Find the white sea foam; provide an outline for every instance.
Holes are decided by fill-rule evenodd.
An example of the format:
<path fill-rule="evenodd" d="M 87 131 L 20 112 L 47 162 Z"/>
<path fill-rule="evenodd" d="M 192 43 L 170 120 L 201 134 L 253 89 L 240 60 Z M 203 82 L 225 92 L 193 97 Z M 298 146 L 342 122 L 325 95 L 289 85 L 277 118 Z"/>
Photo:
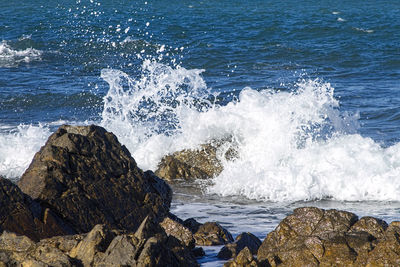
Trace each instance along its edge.
<path fill-rule="evenodd" d="M 204 81 L 199 74 L 204 70 L 187 70 L 181 67 L 175 68 L 147 59 L 142 64 L 142 76 L 135 81 L 121 71 L 110 69 L 103 69 L 101 76 L 109 84 L 110 88 L 104 99 L 104 106 L 101 125 L 115 133 L 131 152 L 141 167 L 145 169 L 154 169 L 163 155 L 188 146 L 192 146 L 206 140 L 206 135 L 188 142 L 189 137 L 184 134 L 188 133 L 181 130 L 183 119 L 188 114 L 196 114 L 198 109 L 205 110 L 212 105 L 204 98 L 210 95 Z"/>
<path fill-rule="evenodd" d="M 340 17 L 338 17 L 337 20 L 339 22 L 345 22 L 346 20 Z"/>
<path fill-rule="evenodd" d="M 16 179 L 20 177 L 29 165 L 34 155 L 45 142 L 50 134 L 50 131 L 48 127 L 40 125 L 36 126 L 30 125 L 21 125 L 17 127 L 12 127 L 2 126 L 0 136 L 0 175 L 12 179 Z"/>
<path fill-rule="evenodd" d="M 359 31 L 367 33 L 372 33 L 375 31 L 373 30 L 360 28 L 354 27 L 353 29 L 357 31 Z"/>
<path fill-rule="evenodd" d="M 1 43 L 0 41 L 0 67 L 13 67 L 18 66 L 19 63 L 23 62 L 28 63 L 34 60 L 41 60 L 42 52 L 42 51 L 32 48 L 28 48 L 21 50 L 13 49 L 6 41 L 2 41 Z"/>
<path fill-rule="evenodd" d="M 385 149 L 369 138 L 363 137 L 357 133 L 357 116 L 352 116 L 340 111 L 338 102 L 334 95 L 334 90 L 329 84 L 316 80 L 304 80 L 286 91 L 243 89 L 237 99 L 225 105 L 213 105 L 213 96 L 201 76 L 202 70 L 188 70 L 182 67 L 172 67 L 150 60 L 144 60 L 141 76 L 134 80 L 122 71 L 106 69 L 100 74 L 109 85 L 109 91 L 105 97 L 101 125 L 116 134 L 121 142 L 129 149 L 140 167 L 154 170 L 162 156 L 184 148 L 192 148 L 214 139 L 232 138 L 239 157 L 233 161 L 227 161 L 221 155 L 224 171 L 206 188 L 206 192 L 234 196 L 241 195 L 251 199 L 277 201 L 290 201 L 332 198 L 338 200 L 400 200 L 400 143 Z M 28 166 L 33 156 L 45 142 L 51 132 L 47 126 L 30 126 L 12 128 L 0 127 L 0 174 L 9 178 L 19 177 Z"/>
<path fill-rule="evenodd" d="M 223 195 L 241 195 L 252 199 L 278 201 L 292 201 L 330 198 L 340 200 L 400 200 L 400 144 L 387 148 L 383 148 L 372 140 L 357 134 L 357 116 L 351 116 L 339 111 L 339 104 L 333 95 L 334 90 L 329 84 L 319 81 L 302 81 L 288 92 L 277 92 L 273 90 L 256 91 L 250 88 L 243 89 L 238 99 L 223 106 L 214 105 L 205 99 L 210 93 L 201 77 L 201 70 L 187 70 L 181 67 L 174 68 L 152 61 L 145 61 L 141 78 L 134 80 L 123 72 L 114 70 L 103 70 L 102 77 L 111 85 L 105 100 L 102 125 L 115 133 L 131 152 L 140 166 L 145 169 L 155 169 L 162 156 L 183 148 L 195 147 L 202 143 L 215 139 L 233 137 L 239 157 L 233 161 L 227 161 L 223 159 L 224 171 L 213 180 L 213 185 L 207 188 L 207 192 Z"/>

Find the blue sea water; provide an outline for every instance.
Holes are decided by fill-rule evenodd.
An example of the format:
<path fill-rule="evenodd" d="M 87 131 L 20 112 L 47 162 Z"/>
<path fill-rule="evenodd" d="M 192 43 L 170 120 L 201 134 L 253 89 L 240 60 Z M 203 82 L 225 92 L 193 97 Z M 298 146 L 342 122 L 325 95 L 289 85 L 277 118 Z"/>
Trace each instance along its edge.
<path fill-rule="evenodd" d="M 181 215 L 222 220 L 235 234 L 252 226 L 261 237 L 295 206 L 310 205 L 347 208 L 365 215 L 369 211 L 389 220 L 399 219 L 400 183 L 400 5 L 397 0 L 315 1 L 238 1 L 134 1 L 118 0 L 10 1 L 0 0 L 0 175 L 17 180 L 52 131 L 62 123 L 80 124 L 97 123 L 114 132 L 129 149 L 141 167 L 153 170 L 162 156 L 182 148 L 191 148 L 213 139 L 233 137 L 240 158 L 234 162 L 223 162 L 225 171 L 210 184 L 192 186 L 188 193 L 185 186 L 177 188 L 174 210 Z M 229 220 L 217 216 L 237 217 L 240 226 L 229 225 Z M 188 195 L 196 195 L 191 204 L 184 206 Z M 201 214 L 190 215 L 193 209 L 205 211 Z M 272 216 L 261 215 L 268 211 Z"/>

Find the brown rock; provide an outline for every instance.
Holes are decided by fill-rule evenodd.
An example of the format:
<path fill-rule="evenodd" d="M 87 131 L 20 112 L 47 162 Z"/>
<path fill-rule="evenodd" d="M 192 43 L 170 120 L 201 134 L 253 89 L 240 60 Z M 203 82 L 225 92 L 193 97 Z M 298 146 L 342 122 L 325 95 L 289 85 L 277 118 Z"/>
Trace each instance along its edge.
<path fill-rule="evenodd" d="M 358 232 L 363 231 L 368 233 L 376 238 L 382 238 L 388 226 L 386 222 L 382 220 L 366 216 L 368 217 L 363 217 L 352 226 L 351 229 L 352 232 Z"/>
<path fill-rule="evenodd" d="M 164 230 L 168 236 L 173 236 L 182 242 L 182 244 L 183 244 L 189 248 L 194 248 L 195 244 L 195 241 L 193 237 L 193 233 L 186 227 L 182 224 L 175 220 L 169 217 L 165 217 L 163 221 L 159 224 Z"/>
<path fill-rule="evenodd" d="M 400 266 L 400 223 L 394 222 L 388 227 L 385 221 L 370 217 L 364 217 L 358 220 L 354 214 L 348 212 L 333 210 L 326 210 L 315 208 L 301 208 L 295 210 L 293 214 L 285 218 L 274 231 L 268 234 L 258 251 L 257 258 L 260 264 L 269 264 L 273 266 L 392 266 Z"/>
<path fill-rule="evenodd" d="M 155 221 L 147 219 L 143 221 L 137 232 L 128 234 L 109 231 L 105 225 L 96 225 L 88 234 L 68 236 L 63 236 L 44 239 L 37 243 L 24 236 L 18 236 L 14 233 L 4 232 L 0 237 L 0 261 L 6 266 L 58 266 L 62 267 L 71 266 L 91 266 L 95 267 L 118 266 L 198 266 L 194 255 L 190 249 L 180 243 L 177 239 L 172 236 L 167 236 L 163 230 Z M 141 236 L 146 238 L 137 238 Z"/>
<path fill-rule="evenodd" d="M 196 245 L 207 246 L 221 245 L 229 243 L 234 241 L 232 235 L 224 228 L 217 223 L 215 222 L 207 222 L 205 223 L 199 227 L 198 231 L 194 234 L 195 242 L 196 240 Z"/>
<path fill-rule="evenodd" d="M 387 229 L 384 234 L 379 240 L 375 248 L 369 253 L 366 266 L 400 266 L 400 222 L 392 222 Z"/>
<path fill-rule="evenodd" d="M 109 228 L 123 229 L 135 231 L 145 217 L 150 214 L 154 214 L 156 218 L 162 219 L 168 212 L 172 195 L 171 190 L 167 184 L 150 172 L 143 173 L 137 166 L 127 149 L 121 145 L 113 134 L 98 126 L 70 126 L 64 125 L 49 137 L 48 141 L 35 156 L 31 164 L 18 183 L 22 191 L 41 203 L 59 215 L 79 233 L 89 232 L 97 224 L 106 224 Z"/>
<path fill-rule="evenodd" d="M 223 170 L 221 162 L 218 158 L 219 153 L 227 159 L 232 159 L 236 157 L 236 153 L 234 149 L 232 140 L 217 140 L 219 141 L 214 141 L 208 144 L 201 145 L 199 149 L 195 150 L 187 149 L 173 153 L 172 155 L 165 156 L 161 161 L 156 171 L 156 175 L 166 180 L 171 181 L 179 179 L 204 179 L 211 178 L 219 174 Z"/>
<path fill-rule="evenodd" d="M 74 232 L 68 225 L 64 223 L 61 219 L 48 209 L 44 209 L 37 203 L 28 196 L 23 193 L 17 186 L 7 179 L 1 178 L 0 176 L 0 230 L 7 230 L 21 235 L 25 235 L 36 241 L 40 239 L 55 235 L 70 234 Z"/>
<path fill-rule="evenodd" d="M 254 259 L 253 254 L 248 247 L 246 247 L 242 250 L 241 250 L 234 260 L 228 262 L 224 264 L 224 267 L 255 267 L 260 266 L 256 260 Z"/>
<path fill-rule="evenodd" d="M 357 254 L 353 248 L 349 246 L 349 237 L 347 233 L 351 227 L 357 220 L 357 216 L 348 212 L 333 210 L 325 210 L 311 207 L 295 209 L 293 214 L 283 219 L 276 229 L 272 232 L 268 234 L 258 251 L 257 258 L 260 262 L 267 262 L 273 266 L 281 264 L 289 266 L 303 266 L 336 265 L 341 265 L 345 266 L 353 264 L 357 258 Z M 364 242 L 360 242 L 357 246 L 362 247 Z M 363 241 L 369 243 L 368 239 Z"/>
<path fill-rule="evenodd" d="M 220 251 L 217 256 L 218 258 L 225 259 L 229 259 L 237 256 L 239 252 L 243 250 L 246 246 L 248 250 L 249 249 L 252 254 L 257 254 L 257 252 L 262 242 L 257 237 L 250 233 L 242 233 L 236 238 L 234 243 L 230 243 L 224 246 Z"/>
<path fill-rule="evenodd" d="M 72 248 L 69 254 L 72 258 L 76 258 L 80 260 L 86 266 L 90 266 L 93 264 L 96 254 L 100 252 L 105 252 L 108 246 L 113 239 L 114 235 L 106 226 L 102 225 L 96 225 L 86 236 L 83 240 L 78 243 L 74 248 Z"/>

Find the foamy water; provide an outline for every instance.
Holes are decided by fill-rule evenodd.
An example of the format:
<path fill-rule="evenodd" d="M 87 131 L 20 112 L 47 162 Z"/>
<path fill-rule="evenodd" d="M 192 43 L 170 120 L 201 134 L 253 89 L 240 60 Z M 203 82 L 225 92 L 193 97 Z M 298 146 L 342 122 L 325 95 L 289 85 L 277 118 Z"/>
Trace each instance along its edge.
<path fill-rule="evenodd" d="M 357 114 L 350 115 L 340 111 L 339 103 L 330 84 L 317 80 L 302 80 L 285 91 L 267 89 L 257 91 L 247 87 L 243 89 L 237 98 L 225 105 L 214 104 L 214 99 L 201 76 L 202 70 L 188 70 L 180 66 L 168 66 L 153 60 L 143 60 L 142 75 L 135 80 L 120 70 L 104 69 L 100 75 L 109 85 L 109 90 L 104 99 L 104 107 L 100 124 L 117 135 L 120 141 L 128 147 L 141 168 L 155 170 L 160 159 L 165 155 L 184 148 L 193 148 L 212 140 L 228 138 L 234 142 L 221 147 L 222 151 L 234 146 L 239 156 L 232 162 L 220 157 L 225 170 L 204 190 L 208 193 L 226 196 L 243 196 L 250 199 L 279 202 L 304 200 L 329 199 L 354 201 L 371 200 L 400 200 L 400 144 L 385 148 L 372 140 L 357 133 Z M 0 175 L 13 178 L 20 176 L 27 167 L 34 154 L 44 143 L 50 132 L 46 126 L 20 126 L 10 132 L 4 131 L 0 136 L 0 150 L 4 152 L 0 158 Z"/>
<path fill-rule="evenodd" d="M 42 52 L 42 51 L 32 48 L 20 49 L 22 50 L 12 48 L 7 42 L 3 40 L 0 44 L 0 67 L 13 67 L 17 66 L 22 62 L 28 63 L 34 60 L 41 60 Z"/>
<path fill-rule="evenodd" d="M 36 126 L 30 125 L 21 125 L 17 127 L 7 130 L 8 127 L 3 126 L 0 135 L 0 175 L 17 181 L 29 165 L 34 155 L 40 148 L 51 134 L 49 128 L 41 125 Z"/>

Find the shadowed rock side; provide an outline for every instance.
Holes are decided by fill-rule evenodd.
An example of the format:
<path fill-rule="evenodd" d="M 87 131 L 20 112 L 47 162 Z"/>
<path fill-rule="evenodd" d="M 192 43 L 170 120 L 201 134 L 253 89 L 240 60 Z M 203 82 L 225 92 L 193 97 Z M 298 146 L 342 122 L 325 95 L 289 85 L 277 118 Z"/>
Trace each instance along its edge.
<path fill-rule="evenodd" d="M 168 185 L 151 172 L 143 172 L 137 166 L 126 147 L 121 145 L 113 134 L 98 126 L 72 126 L 64 125 L 51 135 L 46 143 L 35 156 L 31 164 L 20 180 L 18 184 L 22 191 L 43 205 L 49 208 L 61 217 L 79 233 L 89 232 L 96 224 L 104 224 L 111 228 L 135 231 L 143 219 L 149 214 L 153 214 L 161 220 L 168 212 L 172 196 L 172 192 Z"/>
<path fill-rule="evenodd" d="M 0 236 L 0 266 L 97 266 L 190 266 L 198 266 L 193 253 L 173 237 L 168 237 L 157 224 L 151 219 L 147 217 L 139 228 L 135 233 L 128 234 L 110 230 L 104 225 L 96 225 L 89 233 L 85 234 L 56 237 L 44 239 L 37 243 L 24 236 L 17 236 L 13 233 L 5 232 Z"/>
<path fill-rule="evenodd" d="M 14 232 L 21 235 L 25 235 L 36 241 L 42 238 L 50 237 L 56 235 L 71 234 L 75 232 L 69 227 L 57 216 L 47 208 L 43 208 L 20 190 L 15 184 L 8 180 L 0 177 L 0 233 L 4 230 Z"/>
<path fill-rule="evenodd" d="M 359 220 L 355 214 L 349 212 L 333 210 L 325 210 L 311 207 L 295 209 L 293 214 L 281 221 L 277 228 L 266 237 L 258 251 L 257 258 L 261 264 L 275 266 L 400 266 L 400 222 L 393 222 L 388 226 L 384 221 L 370 217 L 364 217 Z"/>
<path fill-rule="evenodd" d="M 259 238 L 250 233 L 243 233 L 236 237 L 235 242 L 227 244 L 221 249 L 217 256 L 218 258 L 223 259 L 228 259 L 236 257 L 239 253 L 241 251 L 245 248 L 249 249 L 249 250 L 252 255 L 256 255 L 259 248 L 262 242 L 261 242 Z"/>
<path fill-rule="evenodd" d="M 207 144 L 201 145 L 199 149 L 187 149 L 173 153 L 174 154 L 163 157 L 156 171 L 156 175 L 168 181 L 174 181 L 178 179 L 183 179 L 187 180 L 194 179 L 205 179 L 214 177 L 222 172 L 223 168 L 218 156 L 220 154 L 228 160 L 231 160 L 237 157 L 237 153 L 233 147 L 233 143 L 232 140 L 220 140 Z"/>

